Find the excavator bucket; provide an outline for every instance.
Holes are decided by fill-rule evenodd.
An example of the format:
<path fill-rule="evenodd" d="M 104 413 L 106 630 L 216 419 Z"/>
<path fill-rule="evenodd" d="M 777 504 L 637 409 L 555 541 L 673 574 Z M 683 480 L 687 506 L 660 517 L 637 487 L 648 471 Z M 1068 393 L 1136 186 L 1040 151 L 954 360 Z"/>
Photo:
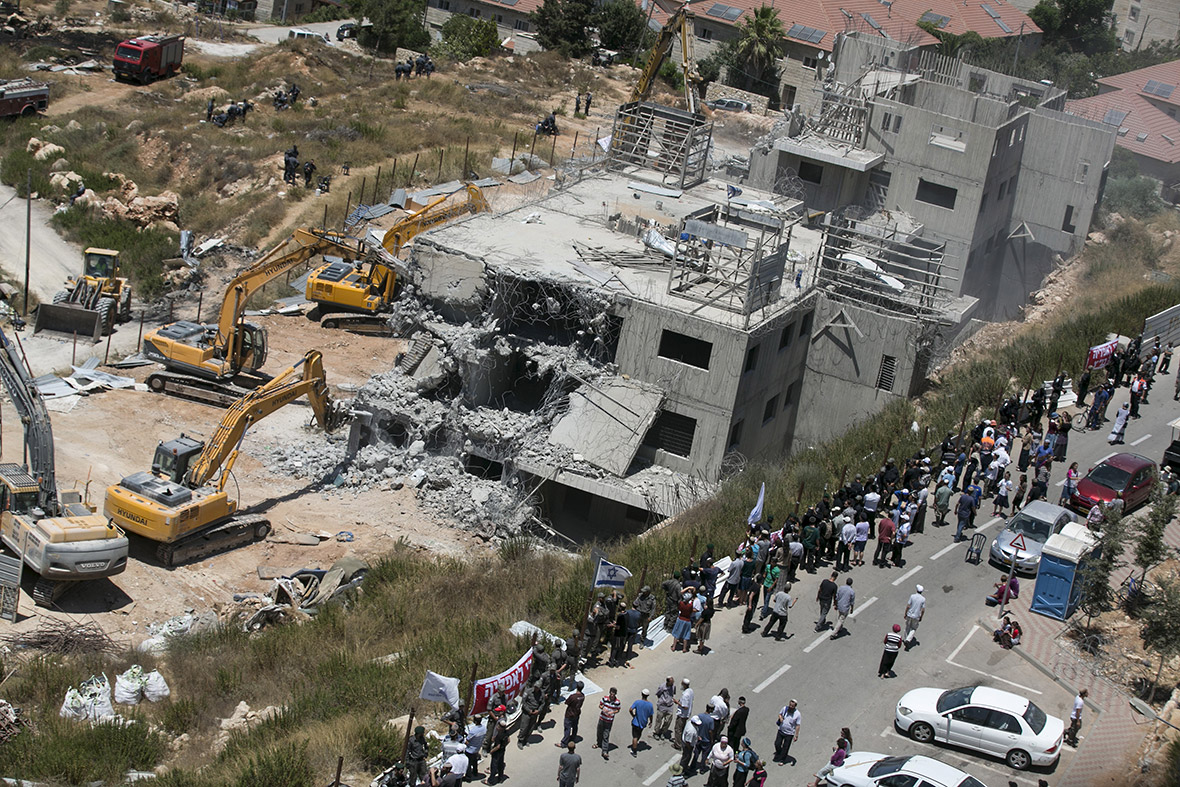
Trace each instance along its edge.
<path fill-rule="evenodd" d="M 98 311 L 84 308 L 78 305 L 65 303 L 51 304 L 44 303 L 38 306 L 34 327 L 34 335 L 46 331 L 69 336 L 75 336 L 97 343 L 103 334 L 103 314 Z"/>

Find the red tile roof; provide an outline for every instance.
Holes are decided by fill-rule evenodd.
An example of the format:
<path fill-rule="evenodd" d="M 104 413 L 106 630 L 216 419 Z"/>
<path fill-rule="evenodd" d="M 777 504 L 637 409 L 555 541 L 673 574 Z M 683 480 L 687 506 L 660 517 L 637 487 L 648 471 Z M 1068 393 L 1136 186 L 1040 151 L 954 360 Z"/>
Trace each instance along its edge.
<path fill-rule="evenodd" d="M 889 6 L 879 0 L 770 0 L 787 32 L 795 23 L 827 33 L 819 43 L 805 42 L 819 49 L 831 51 L 836 33 L 857 30 L 870 33 L 876 32 L 894 40 L 925 46 L 937 44 L 938 40 L 917 26 L 917 22 L 928 12 L 947 19 L 941 29 L 958 35 L 973 30 L 985 38 L 1000 38 L 1018 35 L 1022 29 L 1025 35 L 1041 32 L 1037 25 L 1017 8 L 1004 0 L 894 0 Z M 701 21 L 736 26 L 765 4 L 767 0 L 692 0 L 688 3 Z M 729 19 L 707 13 L 717 5 L 740 10 L 740 15 Z M 988 12 L 989 7 L 1010 32 L 1006 32 Z"/>
<path fill-rule="evenodd" d="M 1125 73 L 1103 78 L 1098 81 L 1101 90 L 1117 90 L 1132 91 L 1141 95 L 1150 96 L 1152 100 L 1180 106 L 1180 59 Z M 1164 90 L 1154 89 L 1150 91 L 1145 90 L 1149 83 L 1157 83 L 1164 86 Z M 1166 90 L 1169 85 L 1173 90 Z"/>
<path fill-rule="evenodd" d="M 1116 144 L 1132 152 L 1166 163 L 1180 163 L 1180 122 L 1141 96 L 1134 86 L 1127 89 L 1118 89 L 1087 98 L 1066 102 L 1066 111 L 1091 119 L 1127 129 L 1126 133 L 1116 136 Z"/>

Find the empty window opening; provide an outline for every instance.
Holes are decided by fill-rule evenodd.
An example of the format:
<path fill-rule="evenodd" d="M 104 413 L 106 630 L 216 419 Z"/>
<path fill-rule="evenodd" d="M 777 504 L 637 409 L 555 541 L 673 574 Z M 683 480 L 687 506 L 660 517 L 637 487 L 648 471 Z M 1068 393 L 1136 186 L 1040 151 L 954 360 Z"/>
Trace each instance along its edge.
<path fill-rule="evenodd" d="M 788 348 L 792 342 L 795 327 L 793 323 L 784 327 L 781 333 L 779 347 L 780 350 Z"/>
<path fill-rule="evenodd" d="M 897 365 L 897 358 L 893 356 L 883 355 L 881 361 L 878 375 L 876 383 L 876 388 L 888 392 L 892 392 L 895 384 L 895 380 Z"/>
<path fill-rule="evenodd" d="M 807 161 L 801 161 L 799 167 L 798 174 L 801 180 L 815 184 L 820 184 L 822 180 L 823 170 L 823 166 Z"/>
<path fill-rule="evenodd" d="M 810 312 L 803 316 L 800 322 L 799 331 L 799 337 L 802 338 L 810 335 L 814 312 Z"/>
<path fill-rule="evenodd" d="M 661 357 L 690 365 L 702 369 L 708 369 L 711 357 L 712 343 L 666 329 L 662 331 L 658 354 Z"/>
<path fill-rule="evenodd" d="M 954 209 L 957 197 L 957 189 L 928 181 L 924 179 L 919 179 L 916 195 L 916 200 L 929 204 L 948 209 Z"/>
<path fill-rule="evenodd" d="M 783 89 L 782 106 L 788 108 L 792 107 L 795 103 L 797 92 L 797 87 L 790 85 L 785 85 Z"/>
<path fill-rule="evenodd" d="M 1065 210 L 1064 219 L 1062 225 L 1062 231 L 1072 233 L 1076 231 L 1076 226 L 1074 222 L 1074 215 L 1075 207 L 1071 205 L 1067 205 Z"/>
<path fill-rule="evenodd" d="M 764 409 L 763 420 L 763 425 L 774 419 L 778 409 L 779 396 L 776 394 L 767 401 Z"/>
<path fill-rule="evenodd" d="M 643 440 L 644 445 L 686 458 L 690 456 L 697 423 L 693 418 L 665 410 L 661 410 Z"/>
<path fill-rule="evenodd" d="M 801 58 L 803 67 L 809 69 L 814 70 L 818 67 L 818 62 L 817 57 L 805 56 Z"/>
<path fill-rule="evenodd" d="M 1008 183 L 1009 182 L 1005 181 L 1000 184 L 998 199 L 1003 200 L 1007 191 Z"/>
<path fill-rule="evenodd" d="M 892 122 L 893 114 L 885 112 L 883 115 L 881 126 L 881 131 L 890 131 Z"/>
<path fill-rule="evenodd" d="M 795 403 L 800 383 L 797 381 L 790 384 L 786 389 L 783 395 L 783 408 L 785 409 Z"/>
<path fill-rule="evenodd" d="M 759 345 L 755 345 L 748 350 L 745 363 L 744 372 L 746 373 L 754 371 L 757 365 Z"/>
<path fill-rule="evenodd" d="M 727 449 L 728 451 L 737 450 L 740 444 L 742 429 L 744 422 L 743 420 L 738 420 L 731 428 Z"/>

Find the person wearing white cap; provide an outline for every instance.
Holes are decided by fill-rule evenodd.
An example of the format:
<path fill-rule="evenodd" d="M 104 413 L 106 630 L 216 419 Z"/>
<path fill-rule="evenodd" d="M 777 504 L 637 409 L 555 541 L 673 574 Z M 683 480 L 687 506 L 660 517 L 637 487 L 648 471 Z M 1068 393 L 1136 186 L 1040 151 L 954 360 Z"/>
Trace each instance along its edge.
<path fill-rule="evenodd" d="M 728 780 L 729 766 L 734 762 L 735 754 L 734 750 L 729 744 L 727 736 L 721 736 L 719 742 L 712 747 L 709 757 L 709 776 L 705 787 L 727 787 Z"/>
<path fill-rule="evenodd" d="M 915 591 L 908 599 L 905 610 L 905 640 L 904 647 L 907 652 L 915 645 L 920 644 L 915 637 L 916 632 L 925 612 L 926 604 L 926 599 L 923 593 L 924 589 L 922 585 L 918 584 Z"/>

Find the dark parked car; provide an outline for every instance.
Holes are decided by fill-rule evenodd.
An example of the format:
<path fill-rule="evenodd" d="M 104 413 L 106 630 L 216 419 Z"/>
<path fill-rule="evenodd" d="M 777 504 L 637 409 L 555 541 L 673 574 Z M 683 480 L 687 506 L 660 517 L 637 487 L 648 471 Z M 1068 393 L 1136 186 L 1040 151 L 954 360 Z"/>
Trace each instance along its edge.
<path fill-rule="evenodd" d="M 347 22 L 338 27 L 336 34 L 337 41 L 342 41 L 348 38 L 355 38 L 357 35 L 357 27 L 355 23 L 351 22 Z"/>
<path fill-rule="evenodd" d="M 1069 501 L 1069 508 L 1085 515 L 1094 504 L 1113 500 L 1118 492 L 1122 493 L 1125 512 L 1129 512 L 1148 502 L 1153 484 L 1157 476 L 1158 468 L 1155 462 L 1138 454 L 1120 453 L 1107 458 L 1091 469 L 1081 481 Z"/>

